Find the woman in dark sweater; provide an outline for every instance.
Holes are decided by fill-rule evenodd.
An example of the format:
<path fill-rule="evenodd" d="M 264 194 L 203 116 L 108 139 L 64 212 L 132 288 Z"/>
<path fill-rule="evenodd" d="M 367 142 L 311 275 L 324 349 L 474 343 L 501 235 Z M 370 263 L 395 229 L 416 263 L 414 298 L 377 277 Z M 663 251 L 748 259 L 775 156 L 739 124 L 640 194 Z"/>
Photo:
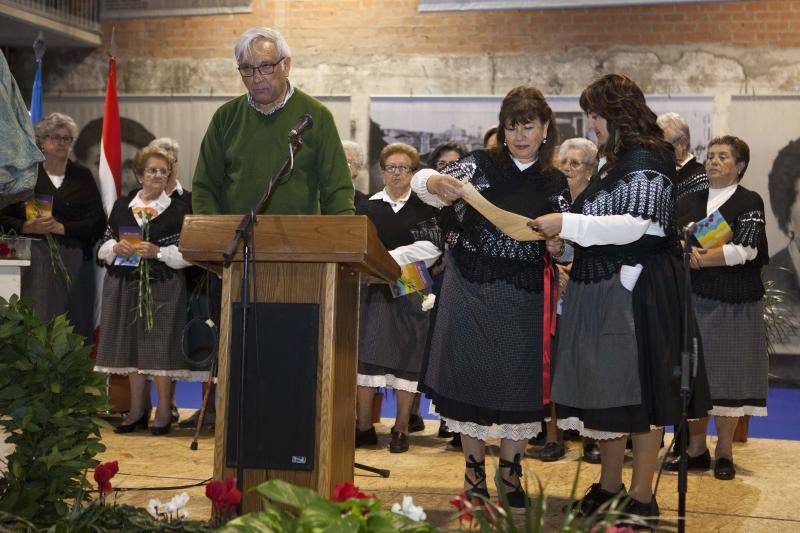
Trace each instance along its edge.
<path fill-rule="evenodd" d="M 34 199 L 8 206 L 0 212 L 0 224 L 2 231 L 38 237 L 31 245 L 31 265 L 23 269 L 21 283 L 22 297 L 32 298 L 34 311 L 47 322 L 59 314 L 67 313 L 77 332 L 90 339 L 94 324 L 94 302 L 93 249 L 105 226 L 105 215 L 97 186 L 89 170 L 69 160 L 70 149 L 77 134 L 77 126 L 71 117 L 60 113 L 52 113 L 35 125 L 36 139 L 46 159 L 39 166 Z M 56 248 L 51 251 L 47 241 L 47 235 L 52 237 Z"/>

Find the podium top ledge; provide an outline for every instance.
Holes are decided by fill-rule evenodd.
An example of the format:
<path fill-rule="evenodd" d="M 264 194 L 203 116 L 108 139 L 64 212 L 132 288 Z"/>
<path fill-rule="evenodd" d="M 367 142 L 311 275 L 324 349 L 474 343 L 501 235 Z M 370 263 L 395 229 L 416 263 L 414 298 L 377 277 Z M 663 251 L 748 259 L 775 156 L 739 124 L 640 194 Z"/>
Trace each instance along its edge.
<path fill-rule="evenodd" d="M 366 216 L 340 215 L 259 215 L 253 230 L 252 252 L 255 262 L 286 262 L 343 263 L 391 283 L 399 277 L 399 267 L 378 239 L 376 229 Z M 223 253 L 234 236 L 243 215 L 186 215 L 180 239 L 180 250 L 187 261 L 200 264 L 220 264 L 224 262 Z M 232 261 L 242 262 L 241 245 Z"/>

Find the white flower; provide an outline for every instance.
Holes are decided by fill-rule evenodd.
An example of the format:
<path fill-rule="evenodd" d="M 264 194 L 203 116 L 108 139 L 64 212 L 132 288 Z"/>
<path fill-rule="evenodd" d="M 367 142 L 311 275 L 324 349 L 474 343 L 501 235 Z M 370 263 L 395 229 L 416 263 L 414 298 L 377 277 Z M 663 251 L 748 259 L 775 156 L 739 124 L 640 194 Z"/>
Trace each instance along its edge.
<path fill-rule="evenodd" d="M 180 517 L 185 520 L 187 520 L 189 516 L 189 511 L 185 509 L 183 509 L 182 508 Z"/>
<path fill-rule="evenodd" d="M 398 503 L 393 504 L 391 511 L 396 514 L 403 515 L 415 521 L 422 521 L 426 519 L 426 514 L 421 506 L 414 506 L 412 496 L 403 496 L 402 505 Z"/>
<path fill-rule="evenodd" d="M 435 303 L 436 297 L 434 294 L 428 294 L 423 296 L 422 305 L 422 311 L 428 311 L 433 308 Z"/>
<path fill-rule="evenodd" d="M 155 499 L 150 499 L 148 503 L 147 508 L 148 513 L 152 515 L 154 518 L 158 518 L 159 513 L 158 512 L 162 504 L 161 500 Z"/>
<path fill-rule="evenodd" d="M 190 497 L 187 492 L 184 492 L 174 496 L 171 500 L 170 503 L 174 505 L 175 511 L 184 508 L 189 501 Z"/>

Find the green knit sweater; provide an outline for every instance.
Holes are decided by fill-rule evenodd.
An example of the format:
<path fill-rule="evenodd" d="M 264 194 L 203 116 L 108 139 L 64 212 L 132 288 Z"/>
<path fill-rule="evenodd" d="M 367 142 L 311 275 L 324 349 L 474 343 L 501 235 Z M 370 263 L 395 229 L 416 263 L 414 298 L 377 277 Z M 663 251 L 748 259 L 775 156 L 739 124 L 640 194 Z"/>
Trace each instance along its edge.
<path fill-rule="evenodd" d="M 251 107 L 246 94 L 222 105 L 214 114 L 202 143 L 192 185 L 192 201 L 194 214 L 243 214 L 256 206 L 269 180 L 279 169 L 289 153 L 287 134 L 302 114 L 310 113 L 314 125 L 304 133 L 302 146 L 296 155 L 292 174 L 277 186 L 263 214 L 354 214 L 354 191 L 342 145 L 331 113 L 322 103 L 295 88 L 294 93 L 280 110 L 266 116 Z"/>

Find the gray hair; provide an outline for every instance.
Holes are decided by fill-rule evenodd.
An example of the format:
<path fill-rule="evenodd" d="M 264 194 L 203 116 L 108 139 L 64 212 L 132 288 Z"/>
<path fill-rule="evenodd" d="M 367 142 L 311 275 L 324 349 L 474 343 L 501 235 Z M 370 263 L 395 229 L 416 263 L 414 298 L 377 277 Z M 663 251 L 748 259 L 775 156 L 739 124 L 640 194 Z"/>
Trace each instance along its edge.
<path fill-rule="evenodd" d="M 148 145 L 160 148 L 168 152 L 173 154 L 175 159 L 178 160 L 179 151 L 180 147 L 178 142 L 174 139 L 167 137 L 160 137 L 153 140 Z"/>
<path fill-rule="evenodd" d="M 597 164 L 598 148 L 593 142 L 587 139 L 578 137 L 565 140 L 559 147 L 558 156 L 559 161 L 565 157 L 567 151 L 571 149 L 578 149 L 583 153 L 587 164 L 594 166 Z"/>
<path fill-rule="evenodd" d="M 690 129 L 688 123 L 678 114 L 674 112 L 668 112 L 657 117 L 657 125 L 666 133 L 668 130 L 678 135 L 675 138 L 667 139 L 670 144 L 683 144 L 687 149 L 691 146 L 690 135 Z"/>
<path fill-rule="evenodd" d="M 78 134 L 78 127 L 74 120 L 69 116 L 63 113 L 53 112 L 44 117 L 35 125 L 34 129 L 36 140 L 40 145 L 45 137 L 56 129 L 67 128 L 73 140 L 77 138 Z"/>
<path fill-rule="evenodd" d="M 240 64 L 246 53 L 251 52 L 255 43 L 259 40 L 263 39 L 273 43 L 277 47 L 278 60 L 291 57 L 291 51 L 284 37 L 276 30 L 269 28 L 252 28 L 245 31 L 238 40 L 235 46 L 235 60 Z"/>
<path fill-rule="evenodd" d="M 361 146 L 357 143 L 353 141 L 347 140 L 342 141 L 343 148 L 347 154 L 348 150 L 355 155 L 356 161 L 359 167 L 363 167 L 365 162 L 364 152 Z"/>

